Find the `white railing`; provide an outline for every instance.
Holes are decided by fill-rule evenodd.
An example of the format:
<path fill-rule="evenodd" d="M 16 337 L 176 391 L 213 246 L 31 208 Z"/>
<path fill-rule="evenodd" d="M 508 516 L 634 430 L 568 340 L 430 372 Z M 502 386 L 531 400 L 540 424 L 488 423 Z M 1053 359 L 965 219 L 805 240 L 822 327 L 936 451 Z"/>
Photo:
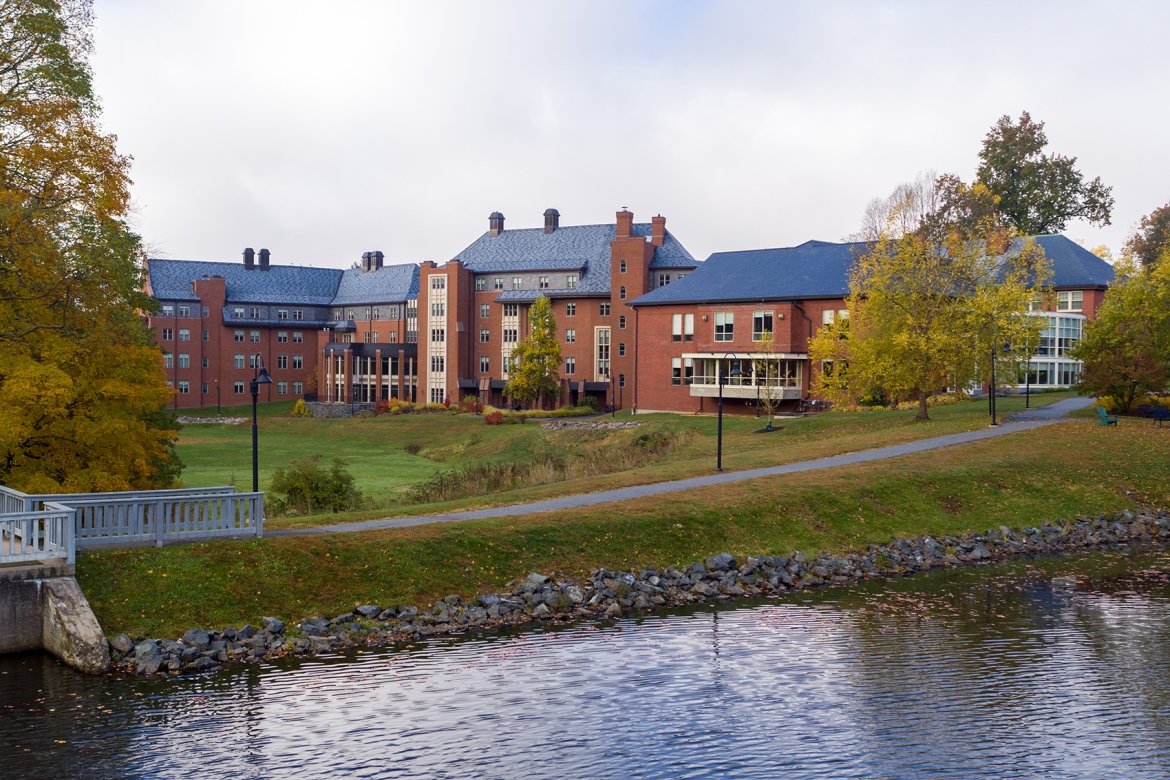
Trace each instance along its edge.
<path fill-rule="evenodd" d="M 263 536 L 263 493 L 236 493 L 234 487 L 140 491 L 109 493 L 28 495 L 0 485 L 0 564 L 63 558 L 73 564 L 76 549 L 114 548 L 197 540 Z"/>

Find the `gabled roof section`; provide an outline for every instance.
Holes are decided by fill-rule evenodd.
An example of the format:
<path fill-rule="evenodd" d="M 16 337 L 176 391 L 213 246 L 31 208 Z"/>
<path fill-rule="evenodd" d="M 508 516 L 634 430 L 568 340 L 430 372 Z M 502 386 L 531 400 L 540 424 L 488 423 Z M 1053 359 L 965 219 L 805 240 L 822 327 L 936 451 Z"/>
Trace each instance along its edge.
<path fill-rule="evenodd" d="M 270 266 L 268 270 L 257 268 L 249 270 L 239 263 L 159 259 L 148 259 L 147 264 L 153 298 L 160 300 L 196 300 L 191 283 L 201 278 L 217 276 L 225 278 L 227 301 L 232 302 L 274 304 L 329 305 L 335 296 L 342 274 L 340 269 L 317 268 L 300 266 Z"/>
<path fill-rule="evenodd" d="M 849 294 L 849 273 L 856 258 L 868 251 L 871 245 L 864 242 L 834 243 L 812 240 L 794 247 L 715 253 L 683 279 L 652 291 L 630 302 L 631 306 L 718 303 L 826 298 L 843 298 Z M 1090 288 L 1107 286 L 1113 282 L 1113 267 L 1063 235 L 1042 235 L 1033 238 L 1051 262 L 1053 275 L 1050 285 L 1057 288 Z"/>
<path fill-rule="evenodd" d="M 343 272 L 336 294 L 332 301 L 333 305 L 347 305 L 404 302 L 418 297 L 419 281 L 419 267 L 415 264 L 388 265 L 372 271 L 355 268 L 348 269 Z"/>
<path fill-rule="evenodd" d="M 632 306 L 695 303 L 845 297 L 849 292 L 848 283 L 849 271 L 856 257 L 868 250 L 868 243 L 835 244 L 816 241 L 810 241 L 795 247 L 714 253 L 683 279 L 652 291 L 631 302 Z"/>
<path fill-rule="evenodd" d="M 616 224 L 559 227 L 549 234 L 541 228 L 506 230 L 494 237 L 488 231 L 454 257 L 474 273 L 497 273 L 579 270 L 580 276 L 575 292 L 579 294 L 608 293 L 610 288 L 610 243 L 616 239 Z M 699 264 L 670 233 L 666 231 L 663 246 L 656 248 L 654 260 L 650 264 L 651 269 L 668 268 L 693 269 Z M 633 226 L 633 235 L 648 238 L 651 234 L 651 224 L 639 223 Z"/>

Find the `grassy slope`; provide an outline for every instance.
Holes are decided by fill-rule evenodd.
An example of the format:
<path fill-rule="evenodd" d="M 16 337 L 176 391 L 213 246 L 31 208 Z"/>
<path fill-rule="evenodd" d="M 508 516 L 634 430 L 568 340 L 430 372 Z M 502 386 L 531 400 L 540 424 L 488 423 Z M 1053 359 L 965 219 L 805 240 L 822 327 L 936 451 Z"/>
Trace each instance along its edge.
<path fill-rule="evenodd" d="M 496 520 L 370 533 L 210 544 L 85 554 L 78 563 L 78 575 L 106 631 L 175 636 L 190 626 L 220 627 L 274 614 L 287 619 L 341 612 L 359 603 L 429 603 L 453 591 L 467 596 L 501 589 L 508 580 L 533 570 L 579 576 L 596 566 L 626 568 L 683 564 L 725 550 L 740 554 L 849 549 L 903 535 L 955 533 L 1003 525 L 1018 526 L 1119 509 L 1141 503 L 1170 506 L 1170 432 L 1138 421 L 1107 429 L 1081 420 L 975 444 L 849 468 L 779 477 L 614 505 Z M 819 454 L 810 440 L 808 457 Z"/>

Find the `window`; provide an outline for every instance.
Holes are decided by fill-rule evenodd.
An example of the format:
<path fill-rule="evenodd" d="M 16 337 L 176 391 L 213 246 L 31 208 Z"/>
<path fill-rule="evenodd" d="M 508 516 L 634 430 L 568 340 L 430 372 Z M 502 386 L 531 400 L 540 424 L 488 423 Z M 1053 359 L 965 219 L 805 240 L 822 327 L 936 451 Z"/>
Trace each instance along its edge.
<path fill-rule="evenodd" d="M 599 306 L 599 312 L 600 316 L 610 316 L 611 310 L 611 304 L 608 302 L 602 302 Z"/>
<path fill-rule="evenodd" d="M 502 371 L 505 375 L 509 373 L 512 364 L 512 360 L 510 356 L 504 356 L 502 359 Z"/>
<path fill-rule="evenodd" d="M 671 280 L 671 274 L 660 273 L 658 276 L 658 286 L 661 287 L 665 286 L 669 284 Z"/>
<path fill-rule="evenodd" d="M 233 333 L 233 338 L 235 342 L 242 343 L 245 339 L 243 330 L 235 330 Z"/>
<path fill-rule="evenodd" d="M 160 308 L 160 316 L 169 317 L 174 317 L 174 306 L 171 304 L 162 304 Z"/>
<path fill-rule="evenodd" d="M 430 282 L 430 288 L 433 290 L 445 289 L 446 285 L 446 276 L 432 276 Z"/>
<path fill-rule="evenodd" d="M 259 319 L 261 316 L 261 309 L 257 307 L 252 307 L 250 310 L 250 319 Z"/>
<path fill-rule="evenodd" d="M 294 381 L 292 384 L 293 393 L 298 395 L 302 395 L 304 391 L 304 383 L 300 381 Z"/>
<path fill-rule="evenodd" d="M 549 289 L 549 276 L 540 276 L 538 280 L 538 285 L 539 289 Z"/>
<path fill-rule="evenodd" d="M 480 314 L 481 318 L 490 318 L 490 304 L 481 304 L 480 309 Z"/>
<path fill-rule="evenodd" d="M 475 282 L 475 291 L 486 291 L 487 287 L 487 277 L 476 277 Z"/>
<path fill-rule="evenodd" d="M 287 394 L 288 390 L 288 383 L 285 381 L 277 381 L 277 395 L 283 395 Z"/>
<path fill-rule="evenodd" d="M 233 360 L 233 367 L 237 369 L 243 369 L 245 366 L 245 356 L 242 354 L 235 354 Z"/>
<path fill-rule="evenodd" d="M 479 361 L 480 373 L 489 373 L 490 369 L 490 358 L 487 356 L 480 356 Z"/>
<path fill-rule="evenodd" d="M 624 357 L 626 353 L 626 347 L 624 342 L 619 342 L 618 347 L 618 357 Z"/>
<path fill-rule="evenodd" d="M 201 358 L 201 366 L 204 370 L 209 368 L 209 357 L 205 356 Z"/>
<path fill-rule="evenodd" d="M 277 309 L 277 320 L 287 320 L 289 315 L 289 309 Z"/>
<path fill-rule="evenodd" d="M 201 392 L 203 395 L 207 395 L 209 391 L 209 384 L 205 382 L 201 384 Z"/>
<path fill-rule="evenodd" d="M 1076 311 L 1078 312 L 1083 310 L 1083 291 L 1077 290 L 1075 291 L 1061 291 L 1057 293 L 1057 311 Z"/>
<path fill-rule="evenodd" d="M 566 343 L 574 343 L 576 340 L 576 333 L 574 328 L 570 328 L 565 330 L 565 339 Z"/>
<path fill-rule="evenodd" d="M 610 375 L 610 328 L 597 328 L 595 333 L 596 345 L 596 351 L 595 374 L 598 381 L 603 381 L 608 379 Z"/>
<path fill-rule="evenodd" d="M 164 368 L 169 369 L 174 367 L 174 356 L 170 353 L 164 353 L 163 358 Z"/>
<path fill-rule="evenodd" d="M 671 385 L 681 385 L 682 381 L 682 358 L 672 358 L 671 379 Z"/>
<path fill-rule="evenodd" d="M 433 343 L 438 343 L 445 342 L 445 328 L 431 328 L 430 341 Z"/>
<path fill-rule="evenodd" d="M 346 313 L 346 319 L 350 320 L 354 320 L 355 318 L 355 314 L 354 310 L 347 310 Z"/>
<path fill-rule="evenodd" d="M 190 341 L 190 330 L 183 328 L 178 330 L 178 340 L 183 342 Z"/>
<path fill-rule="evenodd" d="M 439 302 L 431 303 L 431 317 L 440 317 L 445 316 L 445 303 Z"/>
<path fill-rule="evenodd" d="M 684 376 L 683 378 L 684 384 L 689 385 L 693 384 L 694 378 L 694 362 L 692 358 L 686 358 L 683 360 Z"/>
<path fill-rule="evenodd" d="M 288 365 L 288 356 L 283 354 L 277 355 L 277 368 L 282 370 L 287 369 Z"/>
<path fill-rule="evenodd" d="M 434 404 L 439 404 L 443 403 L 445 390 L 442 388 L 430 388 L 430 402 Z"/>
<path fill-rule="evenodd" d="M 619 286 L 619 297 L 621 300 L 625 300 L 627 296 L 627 291 L 625 286 Z"/>
<path fill-rule="evenodd" d="M 826 310 L 822 312 L 822 324 L 827 325 L 832 324 L 836 321 L 846 319 L 848 316 L 848 309 L 841 309 L 839 310 Z"/>
<path fill-rule="evenodd" d="M 304 320 L 304 312 L 301 308 L 292 310 L 293 320 Z"/>
<path fill-rule="evenodd" d="M 287 343 L 288 339 L 288 331 L 277 331 L 277 343 Z"/>
<path fill-rule="evenodd" d="M 485 328 L 480 330 L 480 343 L 490 343 L 490 330 Z"/>
<path fill-rule="evenodd" d="M 186 305 L 180 305 L 178 308 L 178 317 L 190 317 L 190 307 Z"/>
<path fill-rule="evenodd" d="M 566 357 L 564 360 L 564 373 L 567 375 L 571 375 L 575 374 L 575 357 Z"/>
<path fill-rule="evenodd" d="M 522 289 L 523 285 L 523 277 L 516 276 L 512 280 L 512 288 L 515 290 Z"/>
<path fill-rule="evenodd" d="M 578 281 L 578 275 L 572 274 L 567 276 L 566 281 L 566 285 L 567 289 L 575 289 L 577 285 Z"/>
<path fill-rule="evenodd" d="M 733 341 L 734 333 L 734 312 L 715 312 L 715 319 L 714 342 L 729 342 Z"/>
<path fill-rule="evenodd" d="M 256 369 L 260 367 L 261 360 L 259 354 L 249 354 L 249 368 Z"/>
<path fill-rule="evenodd" d="M 753 313 L 753 329 L 752 340 L 756 342 L 760 341 L 764 338 L 764 334 L 773 334 L 773 311 L 757 311 Z"/>
<path fill-rule="evenodd" d="M 624 274 L 627 272 L 627 263 L 624 259 L 619 262 L 619 273 Z"/>
<path fill-rule="evenodd" d="M 379 340 L 377 331 L 369 331 L 365 333 L 365 343 L 377 343 Z"/>
<path fill-rule="evenodd" d="M 333 309 L 333 316 L 332 314 L 334 320 L 341 320 L 343 316 L 343 310 L 339 308 Z"/>
<path fill-rule="evenodd" d="M 445 357 L 441 355 L 435 355 L 430 357 L 430 368 L 431 372 L 438 373 L 445 371 Z"/>
<path fill-rule="evenodd" d="M 398 334 L 397 331 L 390 331 L 388 339 L 389 343 L 397 343 Z"/>
<path fill-rule="evenodd" d="M 1042 293 L 1035 293 L 1029 301 L 1027 305 L 1027 312 L 1039 312 L 1044 310 L 1044 297 Z"/>
<path fill-rule="evenodd" d="M 244 392 L 244 382 L 240 381 L 233 382 L 233 393 L 236 395 L 242 395 Z"/>
<path fill-rule="evenodd" d="M 173 329 L 169 328 L 163 328 L 161 332 L 162 334 L 162 340 L 167 341 L 173 340 Z"/>
<path fill-rule="evenodd" d="M 178 383 L 178 390 L 179 394 L 189 394 L 190 389 L 190 385 L 188 381 L 184 380 L 180 380 Z"/>
<path fill-rule="evenodd" d="M 374 307 L 371 311 L 371 319 L 378 320 L 382 319 L 382 312 L 380 308 Z"/>
<path fill-rule="evenodd" d="M 512 303 L 510 304 L 504 304 L 503 309 L 503 316 L 508 317 L 514 317 L 518 316 L 519 307 L 518 304 Z"/>
<path fill-rule="evenodd" d="M 619 329 L 626 329 L 626 315 L 620 315 L 618 319 L 618 325 Z"/>
<path fill-rule="evenodd" d="M 504 279 L 501 277 L 495 277 L 493 280 L 493 286 L 494 290 L 504 290 Z"/>
<path fill-rule="evenodd" d="M 565 311 L 567 316 L 571 317 L 576 315 L 576 303 L 572 302 L 566 304 Z"/>
<path fill-rule="evenodd" d="M 244 318 L 245 312 L 244 307 L 232 307 L 232 317 L 240 319 Z"/>
<path fill-rule="evenodd" d="M 518 330 L 514 328 L 505 328 L 503 331 L 503 343 L 516 343 L 518 340 Z"/>
<path fill-rule="evenodd" d="M 178 368 L 190 368 L 190 357 L 188 353 L 179 353 L 178 358 Z"/>
<path fill-rule="evenodd" d="M 201 338 L 203 342 L 209 342 L 209 330 L 202 330 L 201 334 Z"/>
<path fill-rule="evenodd" d="M 201 310 L 202 314 L 202 318 L 203 316 L 205 318 L 209 316 L 209 309 L 207 306 L 203 306 Z"/>
<path fill-rule="evenodd" d="M 256 343 L 260 342 L 260 331 L 256 330 L 251 330 L 249 333 L 249 342 Z"/>
<path fill-rule="evenodd" d="M 299 331 L 293 331 L 292 334 L 292 339 L 293 343 L 299 343 L 303 342 L 303 333 Z"/>
<path fill-rule="evenodd" d="M 298 354 L 292 356 L 292 367 L 295 371 L 303 368 L 303 356 Z"/>

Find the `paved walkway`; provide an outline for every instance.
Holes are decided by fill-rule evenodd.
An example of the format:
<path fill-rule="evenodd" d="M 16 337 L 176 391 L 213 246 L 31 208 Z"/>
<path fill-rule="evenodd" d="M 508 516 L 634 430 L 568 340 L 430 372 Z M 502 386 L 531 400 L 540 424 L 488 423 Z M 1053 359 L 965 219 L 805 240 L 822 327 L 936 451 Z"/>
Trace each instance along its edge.
<path fill-rule="evenodd" d="M 873 449 L 788 464 L 741 471 L 716 473 L 703 476 L 645 485 L 640 485 L 519 504 L 431 515 L 390 518 L 317 527 L 266 531 L 265 536 L 297 536 L 368 531 L 439 523 L 504 517 L 556 510 L 569 509 L 634 499 L 760 478 L 870 462 L 988 439 L 1050 425 L 1062 420 L 1068 413 L 1090 406 L 1095 402 L 1090 398 L 1073 397 L 1047 406 L 1015 413 L 997 427 L 946 435 Z"/>

